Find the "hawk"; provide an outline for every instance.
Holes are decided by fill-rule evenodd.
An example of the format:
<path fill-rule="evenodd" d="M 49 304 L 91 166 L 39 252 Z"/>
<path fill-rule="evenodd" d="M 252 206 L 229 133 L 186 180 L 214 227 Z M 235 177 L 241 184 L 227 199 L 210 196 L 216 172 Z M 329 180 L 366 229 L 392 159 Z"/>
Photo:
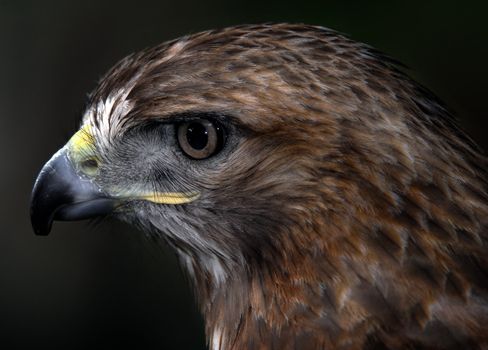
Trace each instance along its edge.
<path fill-rule="evenodd" d="M 171 245 L 192 282 L 204 320 L 210 349 L 488 349 L 488 213 L 487 158 L 474 142 L 460 130 L 450 112 L 432 93 L 409 78 L 392 58 L 328 29 L 311 25 L 270 24 L 239 26 L 186 36 L 126 57 L 106 74 L 90 97 L 78 132 L 48 161 L 35 181 L 31 202 L 31 217 L 35 234 L 48 234 L 53 220 L 76 220 L 112 214 Z"/>

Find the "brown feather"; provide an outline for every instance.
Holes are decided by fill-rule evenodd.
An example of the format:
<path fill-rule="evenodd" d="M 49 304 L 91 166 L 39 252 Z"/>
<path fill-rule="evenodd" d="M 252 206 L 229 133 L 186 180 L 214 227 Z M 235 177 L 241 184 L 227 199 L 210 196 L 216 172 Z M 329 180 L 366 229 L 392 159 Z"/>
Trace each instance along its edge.
<path fill-rule="evenodd" d="M 204 238 L 213 241 L 232 258 L 215 255 L 228 274 L 222 283 L 205 269 L 197 253 L 176 240 L 171 243 L 190 257 L 193 283 L 205 319 L 208 338 L 215 349 L 488 349 L 488 259 L 486 254 L 488 234 L 487 158 L 457 126 L 451 114 L 431 93 L 408 78 L 391 59 L 366 46 L 327 29 L 303 25 L 276 24 L 237 27 L 191 35 L 125 58 L 102 79 L 85 118 L 98 127 L 99 138 L 117 140 L 124 132 L 146 120 L 163 120 L 186 113 L 207 112 L 230 116 L 245 136 L 226 159 L 205 176 L 206 199 L 200 209 L 225 220 L 227 226 L 216 226 L 209 222 L 196 224 Z M 127 93 L 114 104 L 129 100 L 129 108 L 105 115 L 96 107 L 98 102 L 106 100 L 119 90 Z M 103 128 L 105 118 L 109 118 L 110 132 Z"/>

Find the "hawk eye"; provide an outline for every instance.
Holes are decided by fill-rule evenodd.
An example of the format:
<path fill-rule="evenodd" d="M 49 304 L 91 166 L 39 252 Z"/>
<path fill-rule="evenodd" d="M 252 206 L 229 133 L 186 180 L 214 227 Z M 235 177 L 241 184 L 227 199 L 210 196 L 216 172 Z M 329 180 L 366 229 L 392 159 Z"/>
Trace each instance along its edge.
<path fill-rule="evenodd" d="M 196 159 L 204 159 L 209 157 L 220 151 L 223 143 L 223 131 L 221 126 L 209 120 L 201 119 L 183 123 L 177 126 L 177 137 L 179 145 L 185 154 L 191 158 Z"/>

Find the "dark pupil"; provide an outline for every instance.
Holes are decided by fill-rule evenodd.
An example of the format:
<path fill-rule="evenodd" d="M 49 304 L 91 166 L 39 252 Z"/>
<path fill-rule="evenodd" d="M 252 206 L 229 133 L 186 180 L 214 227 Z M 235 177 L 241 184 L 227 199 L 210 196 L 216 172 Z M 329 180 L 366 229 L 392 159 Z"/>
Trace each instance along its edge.
<path fill-rule="evenodd" d="M 197 150 L 204 149 L 208 142 L 208 134 L 207 130 L 203 124 L 199 123 L 191 123 L 188 127 L 186 136 L 189 145 L 193 148 Z"/>

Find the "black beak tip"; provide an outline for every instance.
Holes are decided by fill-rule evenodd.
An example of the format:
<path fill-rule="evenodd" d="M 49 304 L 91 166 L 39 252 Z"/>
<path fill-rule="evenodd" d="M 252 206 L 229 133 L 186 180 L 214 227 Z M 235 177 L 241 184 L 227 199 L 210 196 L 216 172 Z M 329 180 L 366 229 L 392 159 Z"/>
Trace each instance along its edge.
<path fill-rule="evenodd" d="M 44 215 L 47 213 L 39 212 L 39 207 L 36 202 L 36 200 L 32 200 L 31 203 L 30 213 L 31 223 L 33 230 L 36 235 L 42 236 L 46 236 L 50 233 L 52 225 L 53 220 L 52 215 Z"/>
<path fill-rule="evenodd" d="M 42 236 L 46 236 L 50 233 L 51 229 L 51 223 L 48 224 L 43 226 L 34 226 L 33 224 L 33 228 L 35 235 Z"/>

